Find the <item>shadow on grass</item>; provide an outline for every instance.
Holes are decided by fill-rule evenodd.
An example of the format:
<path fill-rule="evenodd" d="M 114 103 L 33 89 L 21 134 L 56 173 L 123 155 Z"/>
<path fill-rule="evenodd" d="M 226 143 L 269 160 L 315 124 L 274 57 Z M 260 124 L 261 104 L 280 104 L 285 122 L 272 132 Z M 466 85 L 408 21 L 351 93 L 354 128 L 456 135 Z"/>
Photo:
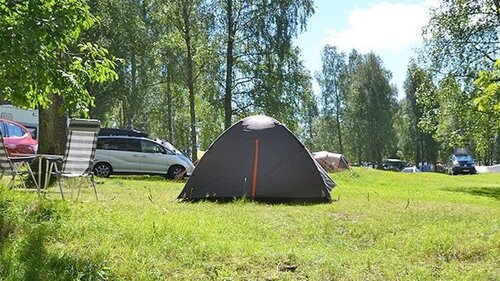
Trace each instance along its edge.
<path fill-rule="evenodd" d="M 487 197 L 495 198 L 496 200 L 500 200 L 500 187 L 473 187 L 471 188 L 450 188 L 444 189 L 447 191 L 465 193 L 476 196 Z"/>
<path fill-rule="evenodd" d="M 47 251 L 47 243 L 60 239 L 58 233 L 61 222 L 61 209 L 50 202 L 39 202 L 17 209 L 12 203 L 0 209 L 0 253 L 0 280 L 4 278 L 10 280 L 109 280 L 109 271 L 104 260 L 98 257 L 86 258 L 81 258 L 74 252 L 67 254 L 63 251 L 59 253 Z M 5 216 L 9 208 L 18 210 L 11 211 L 11 215 Z M 5 205 L 0 202 L 0 206 Z"/>
<path fill-rule="evenodd" d="M 15 270 L 22 270 L 18 272 L 22 280 L 107 280 L 109 273 L 105 263 L 101 261 L 92 261 L 71 256 L 63 255 L 59 256 L 51 254 L 46 251 L 45 243 L 50 239 L 49 230 L 45 227 L 40 225 L 33 229 L 28 235 L 23 242 L 19 252 L 19 267 Z"/>

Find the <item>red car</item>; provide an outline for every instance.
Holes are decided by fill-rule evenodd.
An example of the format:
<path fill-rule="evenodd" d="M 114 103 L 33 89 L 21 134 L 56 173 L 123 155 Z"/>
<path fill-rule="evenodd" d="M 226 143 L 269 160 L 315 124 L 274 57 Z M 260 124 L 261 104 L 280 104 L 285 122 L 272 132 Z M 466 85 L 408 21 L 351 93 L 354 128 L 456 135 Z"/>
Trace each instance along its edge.
<path fill-rule="evenodd" d="M 36 154 L 38 146 L 38 142 L 33 138 L 29 130 L 21 124 L 8 120 L 0 118 L 0 130 L 4 139 L 4 145 L 10 157 L 14 154 Z"/>

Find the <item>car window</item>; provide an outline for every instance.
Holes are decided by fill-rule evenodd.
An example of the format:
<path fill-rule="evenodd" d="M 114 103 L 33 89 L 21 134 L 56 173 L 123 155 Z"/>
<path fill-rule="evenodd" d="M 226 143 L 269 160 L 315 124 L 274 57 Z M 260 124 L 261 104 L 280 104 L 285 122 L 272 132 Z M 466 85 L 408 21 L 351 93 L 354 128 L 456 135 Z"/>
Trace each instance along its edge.
<path fill-rule="evenodd" d="M 5 123 L 7 131 L 7 135 L 10 137 L 22 137 L 27 134 L 23 128 L 17 125 L 10 123 Z"/>
<path fill-rule="evenodd" d="M 97 149 L 114 150 L 122 151 L 141 152 L 141 146 L 139 140 L 134 139 L 120 138 L 99 138 L 98 141 L 97 145 Z"/>
<path fill-rule="evenodd" d="M 141 144 L 142 152 L 147 153 L 160 153 L 165 154 L 165 150 L 158 144 L 151 142 L 152 141 L 141 140 Z"/>
<path fill-rule="evenodd" d="M 176 155 L 177 153 L 176 152 L 171 150 L 167 148 L 168 149 L 165 149 L 166 152 L 164 153 L 171 155 Z"/>
<path fill-rule="evenodd" d="M 116 145 L 113 144 L 112 139 L 103 139 L 99 138 L 97 143 L 97 147 L 95 148 L 100 149 L 111 150 L 115 150 L 117 149 Z"/>
<path fill-rule="evenodd" d="M 141 150 L 141 148 L 139 140 L 133 139 L 129 139 L 123 138 L 125 139 L 115 139 L 117 140 L 118 150 L 125 151 L 136 152 L 140 152 Z"/>
<path fill-rule="evenodd" d="M 37 128 L 35 127 L 31 127 L 27 126 L 26 128 L 29 130 L 31 134 L 33 139 L 37 139 L 38 135 Z"/>

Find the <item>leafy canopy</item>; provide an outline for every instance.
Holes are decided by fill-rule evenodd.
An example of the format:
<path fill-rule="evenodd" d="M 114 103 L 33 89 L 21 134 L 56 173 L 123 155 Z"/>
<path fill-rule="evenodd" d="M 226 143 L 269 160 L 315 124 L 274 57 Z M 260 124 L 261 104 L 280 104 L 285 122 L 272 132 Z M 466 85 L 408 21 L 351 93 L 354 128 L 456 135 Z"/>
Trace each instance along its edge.
<path fill-rule="evenodd" d="M 109 59 L 107 50 L 93 43 L 79 41 L 81 33 L 94 25 L 98 21 L 90 12 L 85 0 L 69 0 L 47 1 L 42 0 L 16 1 L 0 0 L 0 47 L 0 92 L 4 99 L 11 101 L 15 105 L 32 108 L 37 107 L 45 108 L 51 104 L 51 95 L 55 94 L 63 97 L 65 101 L 65 109 L 81 112 L 85 115 L 88 107 L 93 105 L 93 99 L 89 94 L 86 87 L 89 83 L 98 83 L 118 78 L 114 71 L 115 63 L 114 59 Z"/>

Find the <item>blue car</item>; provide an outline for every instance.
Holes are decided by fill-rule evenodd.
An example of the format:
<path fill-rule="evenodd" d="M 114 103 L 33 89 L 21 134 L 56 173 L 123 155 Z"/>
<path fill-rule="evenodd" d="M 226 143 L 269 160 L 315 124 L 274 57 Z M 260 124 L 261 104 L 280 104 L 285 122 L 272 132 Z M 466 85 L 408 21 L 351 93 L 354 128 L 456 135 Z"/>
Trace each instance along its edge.
<path fill-rule="evenodd" d="M 463 174 L 476 174 L 477 172 L 475 168 L 475 162 L 472 156 L 468 152 L 467 150 L 463 149 L 457 149 L 454 154 L 452 154 L 449 160 L 448 170 L 448 174 L 452 175 Z"/>

